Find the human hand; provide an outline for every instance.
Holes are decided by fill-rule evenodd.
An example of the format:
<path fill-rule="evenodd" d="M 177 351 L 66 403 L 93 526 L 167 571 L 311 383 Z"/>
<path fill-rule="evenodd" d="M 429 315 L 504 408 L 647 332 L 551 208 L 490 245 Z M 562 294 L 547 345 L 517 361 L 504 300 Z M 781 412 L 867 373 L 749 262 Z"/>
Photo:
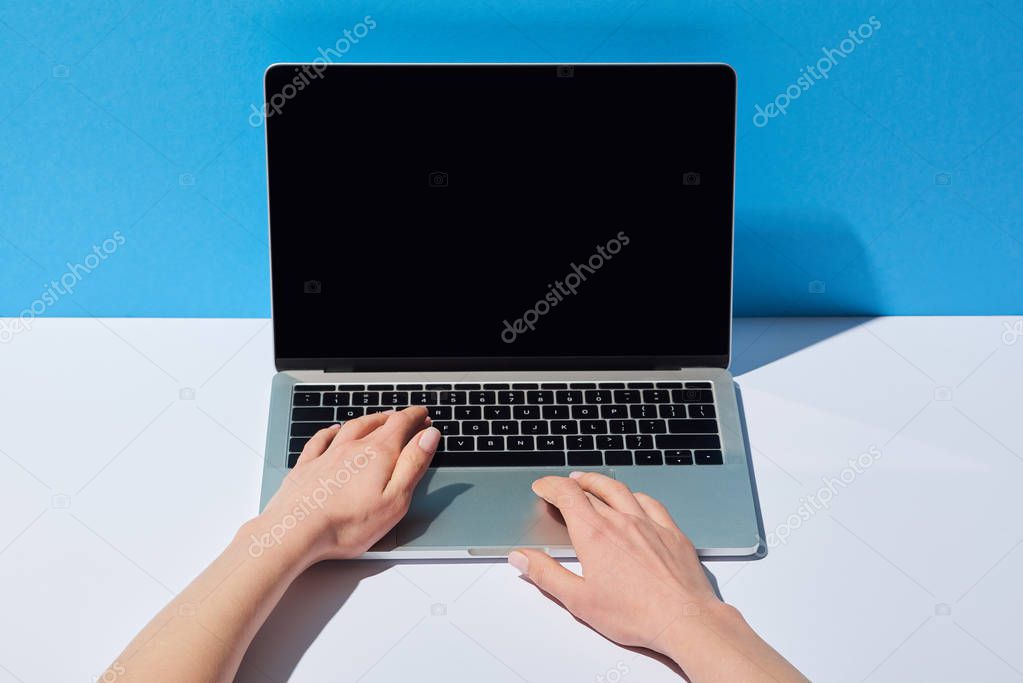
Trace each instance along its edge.
<path fill-rule="evenodd" d="M 407 512 L 415 486 L 425 473 L 440 440 L 440 431 L 432 428 L 425 407 L 411 407 L 399 412 L 376 413 L 321 430 L 308 441 L 297 462 L 261 515 L 250 523 L 253 538 L 262 548 L 286 543 L 299 554 L 306 565 L 325 559 L 342 559 L 358 556 L 369 548 L 397 523 Z"/>
<path fill-rule="evenodd" d="M 552 476 L 539 479 L 533 485 L 534 492 L 561 511 L 585 575 L 577 576 L 541 550 L 523 548 L 512 552 L 508 560 L 540 588 L 560 601 L 569 611 L 609 638 L 625 645 L 649 647 L 668 655 L 669 637 L 685 618 L 721 607 L 690 540 L 680 531 L 662 504 L 645 494 L 632 492 L 625 484 L 596 472 L 572 473 L 569 478 Z"/>

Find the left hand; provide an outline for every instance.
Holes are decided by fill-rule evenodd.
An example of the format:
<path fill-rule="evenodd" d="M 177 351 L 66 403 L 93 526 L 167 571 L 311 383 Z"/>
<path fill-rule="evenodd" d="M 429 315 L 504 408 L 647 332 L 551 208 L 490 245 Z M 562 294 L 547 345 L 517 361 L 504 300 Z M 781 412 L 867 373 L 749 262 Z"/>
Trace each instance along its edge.
<path fill-rule="evenodd" d="M 295 466 L 260 516 L 250 523 L 251 537 L 268 551 L 275 545 L 288 544 L 303 557 L 307 565 L 326 559 L 354 558 L 366 551 L 399 521 L 407 512 L 414 489 L 426 471 L 441 438 L 440 432 L 431 426 L 425 407 L 412 407 L 398 412 L 376 413 L 321 430 L 308 441 Z"/>

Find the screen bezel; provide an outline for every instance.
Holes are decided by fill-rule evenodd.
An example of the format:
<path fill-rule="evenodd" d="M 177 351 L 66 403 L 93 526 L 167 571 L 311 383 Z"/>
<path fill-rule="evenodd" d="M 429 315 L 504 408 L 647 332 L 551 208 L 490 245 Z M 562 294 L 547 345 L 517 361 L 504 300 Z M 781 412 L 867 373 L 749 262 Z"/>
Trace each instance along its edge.
<path fill-rule="evenodd" d="M 505 63 L 407 63 L 389 62 L 385 63 L 362 63 L 328 64 L 325 69 L 409 67 L 438 68 L 465 66 L 504 67 L 570 67 L 609 66 L 641 69 L 647 66 L 670 66 L 686 70 L 696 69 L 717 71 L 731 82 L 732 142 L 732 186 L 728 225 L 730 248 L 727 264 L 728 272 L 729 301 L 727 345 L 723 353 L 718 355 L 634 355 L 612 356 L 543 356 L 521 357 L 495 356 L 370 358 L 366 357 L 327 357 L 305 358 L 281 357 L 277 352 L 277 325 L 272 311 L 279 305 L 274 284 L 272 251 L 273 229 L 270 223 L 270 160 L 269 127 L 267 120 L 263 121 L 266 155 L 269 259 L 271 287 L 271 317 L 273 322 L 275 367 L 278 371 L 297 370 L 320 370 L 336 372 L 426 371 L 619 370 L 670 370 L 688 367 L 729 367 L 732 346 L 732 314 L 734 281 L 734 218 L 737 90 L 737 74 L 727 63 L 673 63 L 657 62 L 629 63 L 623 62 L 570 64 L 549 62 Z M 269 75 L 276 69 L 292 69 L 313 63 L 272 63 L 264 72 L 264 103 L 269 99 Z"/>

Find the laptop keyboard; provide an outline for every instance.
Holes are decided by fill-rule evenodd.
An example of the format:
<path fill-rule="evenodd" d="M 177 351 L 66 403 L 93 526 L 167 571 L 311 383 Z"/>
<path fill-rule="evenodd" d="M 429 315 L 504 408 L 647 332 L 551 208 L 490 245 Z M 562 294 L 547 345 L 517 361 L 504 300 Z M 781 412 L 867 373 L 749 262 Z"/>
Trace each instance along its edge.
<path fill-rule="evenodd" d="M 418 405 L 426 407 L 435 427 L 444 435 L 430 467 L 545 466 L 650 466 L 723 465 L 723 460 L 712 383 L 711 382 L 657 382 L 410 384 L 299 384 L 294 387 L 289 444 L 288 466 L 292 468 L 307 440 L 321 428 L 375 412 Z"/>

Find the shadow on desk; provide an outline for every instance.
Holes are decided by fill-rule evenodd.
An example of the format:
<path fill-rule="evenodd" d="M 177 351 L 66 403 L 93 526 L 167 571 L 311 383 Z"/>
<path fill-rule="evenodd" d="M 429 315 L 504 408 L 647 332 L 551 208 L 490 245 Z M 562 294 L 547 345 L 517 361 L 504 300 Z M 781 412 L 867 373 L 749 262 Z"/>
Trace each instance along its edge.
<path fill-rule="evenodd" d="M 254 638 L 242 661 L 235 682 L 258 683 L 280 682 L 288 680 L 306 651 L 345 603 L 361 581 L 384 571 L 395 563 L 386 561 L 362 560 L 355 562 L 327 561 L 315 565 L 302 574 L 289 588 Z"/>

